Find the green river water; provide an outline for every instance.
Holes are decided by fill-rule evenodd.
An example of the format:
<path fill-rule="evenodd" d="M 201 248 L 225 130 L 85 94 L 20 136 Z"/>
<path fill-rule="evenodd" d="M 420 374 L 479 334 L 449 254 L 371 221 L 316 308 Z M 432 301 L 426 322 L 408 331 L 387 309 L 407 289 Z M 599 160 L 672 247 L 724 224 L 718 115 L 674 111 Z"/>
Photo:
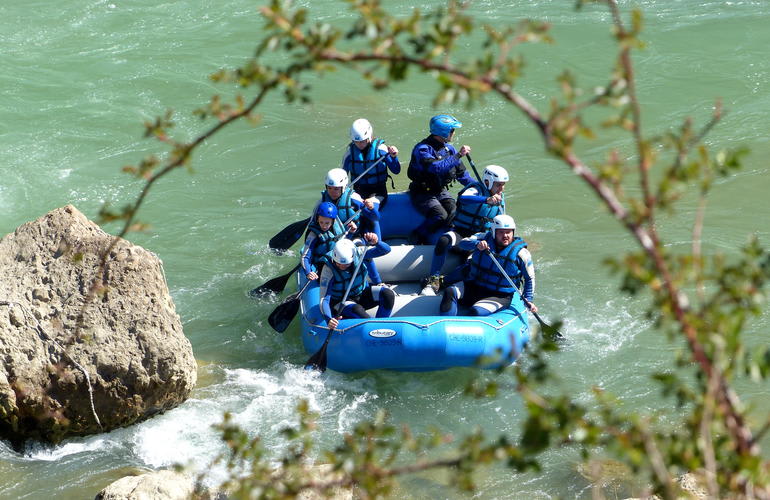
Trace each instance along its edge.
<path fill-rule="evenodd" d="M 101 488 L 136 467 L 161 468 L 180 462 L 200 471 L 223 448 L 212 428 L 226 411 L 275 451 L 284 446 L 275 431 L 295 421 L 294 404 L 305 397 L 321 415 L 319 441 L 331 446 L 356 423 L 383 408 L 421 434 L 434 425 L 459 437 L 480 425 L 489 435 L 516 434 L 524 412 L 515 392 L 479 402 L 462 397 L 462 388 L 476 373 L 468 368 L 434 373 L 308 374 L 301 369 L 306 359 L 295 324 L 284 334 L 273 333 L 265 319 L 280 299 L 255 304 L 245 292 L 293 265 L 296 255 L 276 256 L 267 250 L 267 240 L 287 223 L 303 218 L 316 198 L 326 171 L 340 163 L 351 121 L 363 115 L 373 122 L 376 135 L 401 148 L 404 168 L 412 145 L 426 135 L 434 85 L 422 77 L 377 94 L 345 71 L 314 81 L 313 105 L 288 105 L 273 96 L 261 110 L 264 120 L 259 126 L 237 125 L 205 144 L 195 157 L 192 176 L 180 171 L 157 184 L 139 217 L 154 228 L 129 238 L 163 258 L 168 283 L 200 366 L 198 386 L 184 405 L 141 424 L 55 446 L 30 445 L 20 454 L 0 442 L 0 498 L 92 498 Z M 215 93 L 230 94 L 231 87 L 213 85 L 206 76 L 223 66 L 239 64 L 250 55 L 261 26 L 256 1 L 4 0 L 0 6 L 0 234 L 70 202 L 92 219 L 105 199 L 121 206 L 136 196 L 141 186 L 119 170 L 159 148 L 142 137 L 142 122 L 171 108 L 177 110 L 175 133 L 190 139 L 204 128 L 191 112 Z M 647 302 L 622 295 L 600 261 L 631 248 L 632 242 L 565 166 L 544 156 L 539 137 L 519 112 L 491 97 L 483 108 L 444 108 L 465 123 L 456 143 L 471 145 L 476 164 L 498 163 L 509 169 L 508 207 L 533 250 L 537 271 L 536 301 L 544 318 L 565 320 L 566 350 L 552 356 L 563 378 L 562 388 L 586 403 L 595 385 L 619 395 L 630 410 L 665 410 L 669 405 L 649 378 L 650 372 L 669 368 L 676 349 L 643 316 Z M 728 115 L 707 140 L 713 145 L 751 147 L 745 170 L 719 184 L 708 206 L 703 248 L 733 253 L 754 233 L 767 244 L 770 83 L 770 5 L 762 1 L 646 0 L 621 7 L 639 6 L 645 13 L 647 49 L 635 56 L 647 132 L 661 132 L 689 116 L 705 122 L 717 97 L 722 99 Z M 557 87 L 553 78 L 568 67 L 586 89 L 604 83 L 611 66 L 612 47 L 606 10 L 573 11 L 573 1 L 473 1 L 471 13 L 498 27 L 527 17 L 550 21 L 557 44 L 525 48 L 529 62 L 518 90 L 543 110 Z M 591 485 L 576 471 L 577 456 L 568 450 L 545 452 L 543 473 L 518 475 L 499 467 L 479 471 L 476 498 L 589 498 Z M 467 498 L 445 486 L 445 473 L 433 473 L 403 480 L 399 495 L 408 498 Z M 671 246 L 688 246 L 694 205 L 685 203 L 681 212 L 661 224 Z M 335 22 L 349 16 L 345 2 L 303 1 L 320 19 Z M 744 383 L 738 387 L 760 417 L 768 413 L 767 386 Z M 589 161 L 601 158 L 607 146 L 623 146 L 620 138 L 585 143 L 580 151 Z M 751 344 L 767 343 L 768 314 L 751 322 Z M 413 4 L 399 0 L 384 2 L 392 12 L 407 13 Z M 407 186 L 403 172 L 396 185 Z M 214 468 L 211 482 L 223 475 Z"/>

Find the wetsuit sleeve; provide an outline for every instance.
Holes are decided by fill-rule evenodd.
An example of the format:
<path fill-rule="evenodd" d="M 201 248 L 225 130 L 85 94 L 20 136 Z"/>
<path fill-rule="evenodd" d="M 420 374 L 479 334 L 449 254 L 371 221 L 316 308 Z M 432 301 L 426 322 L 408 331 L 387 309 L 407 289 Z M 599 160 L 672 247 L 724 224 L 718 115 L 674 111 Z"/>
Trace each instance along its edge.
<path fill-rule="evenodd" d="M 474 182 L 474 179 L 472 178 L 467 170 L 464 170 L 462 175 L 457 178 L 458 181 L 464 186 L 466 186 Z"/>
<path fill-rule="evenodd" d="M 535 286 L 535 273 L 533 261 L 530 253 L 526 248 L 522 248 L 519 252 L 518 257 L 518 261 L 524 280 L 524 289 L 522 293 L 524 297 L 527 301 L 532 302 L 534 298 Z"/>
<path fill-rule="evenodd" d="M 473 203 L 482 203 L 486 202 L 487 197 L 480 195 L 475 187 L 471 187 L 466 190 L 460 197 L 465 201 Z"/>
<path fill-rule="evenodd" d="M 444 176 L 448 174 L 452 168 L 460 166 L 460 160 L 455 156 L 456 152 L 453 146 L 447 145 L 448 154 L 439 160 L 433 149 L 428 144 L 422 144 L 415 148 L 414 154 L 416 159 L 428 173 Z"/>
<path fill-rule="evenodd" d="M 364 257 L 367 259 L 372 259 L 386 254 L 390 252 L 391 250 L 390 246 L 386 243 L 380 240 L 377 244 L 367 249 L 366 253 Z"/>
<path fill-rule="evenodd" d="M 307 274 L 310 272 L 314 272 L 316 269 L 312 262 L 313 258 L 313 254 L 314 250 L 318 243 L 317 235 L 311 232 L 305 240 L 305 244 L 302 251 L 302 256 L 301 263 L 304 273 Z"/>
<path fill-rule="evenodd" d="M 347 147 L 343 156 L 341 167 L 343 169 L 350 174 L 352 167 L 352 160 L 349 147 Z"/>
<path fill-rule="evenodd" d="M 387 156 L 383 161 L 386 165 L 389 170 L 394 174 L 399 174 L 401 170 L 400 160 L 399 162 L 398 156 L 394 157 L 390 156 L 387 149 L 386 145 L 384 143 L 379 146 L 378 151 L 378 157 Z"/>
<path fill-rule="evenodd" d="M 368 209 L 362 204 L 361 215 L 371 221 L 375 222 L 379 221 L 380 217 L 379 211 L 376 207 L 372 209 Z"/>
<path fill-rule="evenodd" d="M 333 283 L 334 276 L 331 270 L 328 266 L 324 266 L 319 279 L 319 293 L 321 298 L 319 306 L 320 307 L 320 311 L 326 322 L 332 319 L 332 315 L 330 303 L 331 301 L 331 295 L 329 292 Z"/>
<path fill-rule="evenodd" d="M 481 233 L 477 233 L 469 237 L 461 239 L 458 243 L 458 247 L 465 251 L 471 251 L 475 250 L 477 243 L 485 237 L 486 233 L 482 232 Z"/>
<path fill-rule="evenodd" d="M 352 220 L 355 221 L 360 220 L 361 212 L 364 207 L 363 201 L 361 197 L 358 193 L 354 192 L 351 196 L 350 201 L 352 208 L 356 212 Z"/>

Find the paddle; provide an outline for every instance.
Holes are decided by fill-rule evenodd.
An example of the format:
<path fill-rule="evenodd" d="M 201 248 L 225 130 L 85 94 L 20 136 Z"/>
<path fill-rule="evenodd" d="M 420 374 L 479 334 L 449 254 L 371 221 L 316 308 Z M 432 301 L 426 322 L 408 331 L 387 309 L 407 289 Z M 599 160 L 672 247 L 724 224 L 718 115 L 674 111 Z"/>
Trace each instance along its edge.
<path fill-rule="evenodd" d="M 499 270 L 509 283 L 516 291 L 540 324 L 541 328 L 545 334 L 547 334 L 550 339 L 562 340 L 565 338 L 558 330 L 544 322 L 544 320 L 540 317 L 538 313 L 530 309 L 531 304 L 523 295 L 517 286 L 516 286 L 490 250 L 488 248 L 486 251 Z"/>
<path fill-rule="evenodd" d="M 268 317 L 268 322 L 274 330 L 280 333 L 284 332 L 296 315 L 299 308 L 301 295 L 305 291 L 312 281 L 308 280 L 301 290 L 290 295 L 278 306 L 274 310 Z"/>
<path fill-rule="evenodd" d="M 249 292 L 249 296 L 254 297 L 258 297 L 269 292 L 278 293 L 283 291 L 290 276 L 301 267 L 301 263 L 300 263 L 289 271 L 287 274 L 274 278 L 262 285 L 253 289 Z M 345 230 L 334 238 L 335 242 L 343 236 L 349 232 Z M 355 214 L 342 224 L 343 228 L 355 217 Z M 304 258 L 304 253 L 302 257 Z"/>
<path fill-rule="evenodd" d="M 334 329 L 330 329 L 324 342 L 319 350 L 309 358 L 305 365 L 305 370 L 311 370 L 316 369 L 323 373 L 326 369 L 327 363 L 327 350 L 330 339 Z M 361 253 L 361 258 L 352 275 L 348 286 L 343 296 L 342 300 L 338 303 L 338 307 L 343 304 L 346 300 L 360 268 L 364 260 L 364 256 L 368 248 L 368 245 L 366 245 L 362 254 Z"/>
<path fill-rule="evenodd" d="M 306 229 L 313 217 L 308 217 L 309 218 L 293 223 L 286 227 L 269 240 L 269 247 L 274 250 L 281 251 L 287 250 L 299 239 Z"/>
<path fill-rule="evenodd" d="M 272 279 L 260 286 L 253 289 L 249 292 L 249 296 L 256 297 L 272 292 L 277 294 L 283 291 L 290 276 L 300 268 L 302 264 L 298 264 L 285 274 Z"/>
<path fill-rule="evenodd" d="M 269 247 L 274 250 L 281 251 L 288 250 L 302 235 L 312 220 L 312 217 L 290 224 L 269 240 Z M 387 157 L 387 155 L 383 155 L 350 183 L 352 187 L 355 183 L 359 180 L 367 173 Z"/>
<path fill-rule="evenodd" d="M 471 167 L 478 181 L 478 182 L 483 184 L 480 176 L 479 175 L 474 162 L 473 161 L 470 155 L 471 154 L 466 154 L 466 156 Z"/>

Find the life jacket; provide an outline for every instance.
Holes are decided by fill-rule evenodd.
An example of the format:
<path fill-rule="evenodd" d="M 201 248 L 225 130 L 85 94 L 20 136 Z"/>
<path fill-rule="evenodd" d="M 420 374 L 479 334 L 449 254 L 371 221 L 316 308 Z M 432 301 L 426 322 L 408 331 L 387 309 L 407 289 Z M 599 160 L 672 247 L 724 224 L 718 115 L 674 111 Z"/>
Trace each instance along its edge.
<path fill-rule="evenodd" d="M 515 290 L 501 274 L 499 270 L 488 254 L 489 253 L 476 250 L 471 256 L 467 279 L 484 288 L 513 294 Z M 528 246 L 520 237 L 515 237 L 511 244 L 494 256 L 514 283 L 521 291 L 522 271 L 517 263 L 519 251 Z M 491 233 L 487 233 L 484 239 L 491 249 L 496 248 L 496 244 Z"/>
<path fill-rule="evenodd" d="M 363 151 L 358 148 L 352 141 L 349 146 L 351 165 L 350 175 L 352 181 L 360 175 L 373 163 L 379 159 L 378 154 L 378 147 L 385 142 L 381 139 L 374 139 L 370 145 Z M 383 160 L 358 181 L 355 185 L 377 185 L 385 183 L 388 176 L 385 161 Z"/>
<path fill-rule="evenodd" d="M 340 300 L 342 299 L 349 284 L 351 276 L 360 263 L 360 269 L 356 275 L 352 286 L 348 295 L 349 298 L 355 297 L 363 293 L 367 285 L 368 273 L 365 262 L 361 264 L 362 254 L 357 247 L 354 256 L 354 261 L 347 269 L 341 270 L 327 257 L 329 263 L 328 266 L 332 271 L 334 279 L 328 292 L 333 299 Z"/>
<path fill-rule="evenodd" d="M 462 163 L 458 162 L 458 165 L 452 168 L 445 176 L 441 176 L 428 172 L 420 162 L 416 158 L 414 152 L 419 146 L 424 144 L 429 146 L 433 150 L 436 160 L 442 160 L 453 154 L 446 145 L 439 149 L 435 147 L 437 141 L 429 137 L 418 143 L 414 148 L 407 171 L 407 176 L 413 181 L 409 187 L 409 191 L 421 194 L 426 194 L 437 195 L 465 172 L 465 168 Z"/>
<path fill-rule="evenodd" d="M 360 214 L 353 205 L 351 198 L 354 191 L 349 185 L 343 192 L 336 202 L 330 198 L 325 188 L 322 192 L 321 202 L 330 202 L 336 205 L 338 212 L 338 219 L 342 221 L 348 221 L 352 216 Z M 359 217 L 357 217 L 352 220 L 355 220 Z"/>
<path fill-rule="evenodd" d="M 315 217 L 308 227 L 309 231 L 316 235 L 318 242 L 314 248 L 313 253 L 313 263 L 316 264 L 323 262 L 325 256 L 330 253 L 334 245 L 339 238 L 339 235 L 343 234 L 346 230 L 338 218 L 334 220 L 331 227 L 326 231 L 322 230 L 317 221 L 317 217 Z"/>
<path fill-rule="evenodd" d="M 491 192 L 481 183 L 477 182 L 473 182 L 461 190 L 458 195 L 455 217 L 453 221 L 455 228 L 474 233 L 488 231 L 491 227 L 492 219 L 496 216 L 505 213 L 504 194 L 500 205 L 493 206 L 484 202 L 464 201 L 463 194 L 468 190 L 472 188 L 476 188 L 479 195 L 487 197 L 491 196 Z"/>

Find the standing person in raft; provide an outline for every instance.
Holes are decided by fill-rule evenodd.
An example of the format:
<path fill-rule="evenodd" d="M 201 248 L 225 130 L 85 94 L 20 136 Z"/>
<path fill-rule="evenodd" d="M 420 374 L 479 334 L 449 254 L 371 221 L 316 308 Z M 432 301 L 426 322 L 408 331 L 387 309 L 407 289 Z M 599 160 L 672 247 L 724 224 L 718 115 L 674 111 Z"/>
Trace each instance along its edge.
<path fill-rule="evenodd" d="M 366 233 L 373 233 L 381 240 L 381 235 L 379 221 L 379 211 L 371 199 L 365 200 L 348 185 L 348 175 L 342 168 L 329 169 L 325 182 L 325 188 L 321 195 L 320 203 L 331 202 L 338 210 L 337 218 L 345 224 L 349 232 L 360 236 Z M 369 262 L 369 273 L 374 283 L 381 284 L 382 280 L 373 261 Z"/>
<path fill-rule="evenodd" d="M 469 146 L 463 145 L 459 152 L 449 143 L 453 140 L 455 129 L 462 127 L 462 123 L 450 115 L 442 114 L 432 117 L 429 123 L 430 135 L 414 146 L 407 173 L 408 177 L 412 180 L 409 187 L 410 200 L 417 210 L 427 218 L 410 235 L 410 244 L 429 243 L 430 236 L 441 227 L 448 225 L 455 213 L 456 201 L 446 188 L 456 180 L 466 187 L 473 180 L 459 159 L 472 151 Z"/>
<path fill-rule="evenodd" d="M 338 218 L 338 209 L 332 202 L 323 202 L 318 205 L 315 214 L 315 219 L 308 225 L 308 232 L 302 252 L 301 264 L 308 280 L 318 280 L 319 269 L 324 265 L 326 256 L 330 254 L 335 243 L 345 235 L 348 231 L 342 224 Z"/>
<path fill-rule="evenodd" d="M 516 291 L 502 274 L 488 253 L 492 251 L 508 276 L 518 286 L 527 307 L 535 313 L 539 309 L 532 303 L 535 287 L 535 273 L 532 258 L 523 240 L 515 235 L 516 226 L 513 218 L 507 215 L 499 215 L 494 218 L 489 232 L 477 234 L 460 242 L 459 246 L 464 249 L 473 249 L 462 292 L 458 286 L 451 286 L 445 289 L 440 308 L 441 316 L 458 315 L 458 304 L 471 307 L 470 315 L 487 316 L 510 305 L 513 295 Z"/>
<path fill-rule="evenodd" d="M 456 247 L 460 239 L 470 237 L 476 233 L 488 231 L 491 227 L 492 221 L 495 216 L 505 213 L 505 202 L 503 190 L 510 177 L 503 167 L 496 165 L 488 165 L 484 170 L 481 183 L 473 181 L 458 193 L 456 213 L 450 229 L 440 237 L 435 247 L 429 275 L 421 281 L 424 294 L 436 294 L 444 284 L 444 278 L 439 274 L 446 260 L 447 254 L 451 248 Z M 461 280 L 462 276 L 458 274 L 447 277 L 446 282 L 451 284 Z M 466 258 L 470 253 L 463 252 Z"/>
<path fill-rule="evenodd" d="M 395 301 L 395 292 L 386 286 L 373 286 L 368 283 L 368 265 L 372 258 L 388 253 L 390 249 L 388 245 L 380 241 L 374 233 L 365 233 L 364 238 L 368 247 L 357 247 L 351 240 L 343 239 L 337 242 L 332 250 L 330 263 L 323 267 L 320 277 L 320 309 L 329 329 L 335 329 L 340 318 L 369 318 L 366 309 L 378 306 L 376 317 L 381 318 L 390 317 Z M 350 290 L 344 303 L 340 303 L 350 285 Z"/>
<path fill-rule="evenodd" d="M 365 172 L 370 166 L 385 155 L 386 158 L 365 174 L 354 186 L 355 191 L 365 200 L 369 199 L 381 209 L 385 206 L 388 197 L 386 182 L 389 176 L 388 169 L 395 175 L 401 172 L 401 166 L 398 157 L 398 149 L 394 146 L 385 144 L 385 140 L 373 137 L 373 128 L 369 121 L 361 117 L 354 121 L 350 129 L 350 136 L 351 142 L 348 146 L 342 161 L 342 167 L 354 179 Z"/>

